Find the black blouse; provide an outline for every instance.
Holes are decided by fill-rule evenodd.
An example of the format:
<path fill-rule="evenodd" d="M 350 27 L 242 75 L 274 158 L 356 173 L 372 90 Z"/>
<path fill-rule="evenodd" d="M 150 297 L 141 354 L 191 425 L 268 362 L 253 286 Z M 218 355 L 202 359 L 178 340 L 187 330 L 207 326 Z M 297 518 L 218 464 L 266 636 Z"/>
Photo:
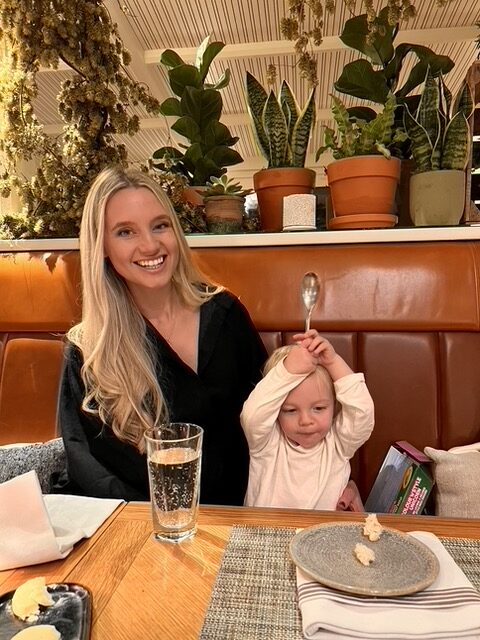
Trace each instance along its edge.
<path fill-rule="evenodd" d="M 171 421 L 192 422 L 204 428 L 200 501 L 205 504 L 242 505 L 248 478 L 248 449 L 239 418 L 243 403 L 261 375 L 261 368 L 266 358 L 265 348 L 244 306 L 229 292 L 221 292 L 200 307 L 199 343 L 197 373 L 184 363 L 151 325 L 147 325 L 147 339 L 155 352 L 158 378 L 168 406 Z M 84 389 L 80 374 L 82 359 L 79 350 L 70 344 L 66 351 L 66 361 L 62 381 L 59 410 L 61 431 L 67 455 L 68 485 L 60 488 L 62 492 L 68 491 L 96 497 L 113 497 L 128 500 L 149 500 L 147 467 L 145 457 L 134 447 L 120 440 L 97 418 L 80 410 Z"/>

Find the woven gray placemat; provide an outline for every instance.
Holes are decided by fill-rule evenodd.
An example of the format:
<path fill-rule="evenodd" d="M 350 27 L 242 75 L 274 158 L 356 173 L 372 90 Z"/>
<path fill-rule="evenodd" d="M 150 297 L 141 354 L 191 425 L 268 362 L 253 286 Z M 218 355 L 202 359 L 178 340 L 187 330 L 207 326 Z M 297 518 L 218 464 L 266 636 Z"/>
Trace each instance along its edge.
<path fill-rule="evenodd" d="M 296 599 L 295 571 L 288 552 L 288 545 L 296 530 L 289 528 L 271 528 L 234 526 L 231 533 L 214 586 L 203 627 L 199 637 L 202 640 L 252 640 L 257 639 L 280 640 L 302 640 L 300 617 Z"/>
<path fill-rule="evenodd" d="M 202 629 L 199 636 L 201 640 L 302 640 L 301 621 L 296 598 L 296 582 L 294 566 L 290 558 L 288 549 L 290 541 L 295 534 L 295 529 L 240 526 L 233 526 L 213 589 Z M 480 591 L 480 540 L 439 538 L 475 587 Z"/>

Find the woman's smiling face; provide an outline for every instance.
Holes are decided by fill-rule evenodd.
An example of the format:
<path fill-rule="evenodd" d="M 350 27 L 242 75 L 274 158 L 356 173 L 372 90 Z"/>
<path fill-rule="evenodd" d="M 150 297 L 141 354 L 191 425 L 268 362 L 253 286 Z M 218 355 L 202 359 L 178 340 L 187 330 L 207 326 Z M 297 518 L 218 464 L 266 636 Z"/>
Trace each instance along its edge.
<path fill-rule="evenodd" d="M 147 289 L 160 289 L 170 285 L 172 277 L 177 267 L 179 259 L 178 242 L 172 224 L 169 212 L 165 210 L 154 194 L 146 187 L 132 188 L 128 187 L 117 191 L 108 201 L 105 208 L 104 251 L 116 272 L 125 280 L 133 295 Z"/>

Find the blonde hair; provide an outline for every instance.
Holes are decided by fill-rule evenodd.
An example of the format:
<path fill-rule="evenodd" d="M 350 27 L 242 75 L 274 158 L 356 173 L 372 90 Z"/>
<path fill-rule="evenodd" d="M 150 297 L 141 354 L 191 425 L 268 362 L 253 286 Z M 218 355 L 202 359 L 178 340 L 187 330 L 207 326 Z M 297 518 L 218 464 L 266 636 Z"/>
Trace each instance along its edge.
<path fill-rule="evenodd" d="M 296 348 L 296 345 L 291 344 L 285 345 L 274 350 L 264 365 L 262 372 L 264 376 L 287 356 L 291 349 Z M 317 365 L 315 369 L 312 373 L 315 373 L 323 382 L 331 393 L 332 397 L 336 404 L 336 394 L 332 378 L 326 369 L 321 365 Z M 338 412 L 338 407 L 335 408 L 334 415 Z"/>
<path fill-rule="evenodd" d="M 173 230 L 178 244 L 179 260 L 172 282 L 181 303 L 192 308 L 198 307 L 222 289 L 208 280 L 193 263 L 190 250 L 172 205 L 162 188 L 148 175 L 136 170 L 115 167 L 104 169 L 93 182 L 85 202 L 80 232 L 80 245 L 82 288 L 82 321 L 67 332 L 68 339 L 81 350 L 83 361 L 81 374 L 85 389 L 82 410 L 98 415 L 102 422 L 109 425 L 117 437 L 136 446 L 142 452 L 144 448 L 143 433 L 153 423 L 168 417 L 168 410 L 158 381 L 153 350 L 146 336 L 146 324 L 124 281 L 113 268 L 104 253 L 105 208 L 113 194 L 124 188 L 147 188 L 155 195 L 170 217 Z"/>

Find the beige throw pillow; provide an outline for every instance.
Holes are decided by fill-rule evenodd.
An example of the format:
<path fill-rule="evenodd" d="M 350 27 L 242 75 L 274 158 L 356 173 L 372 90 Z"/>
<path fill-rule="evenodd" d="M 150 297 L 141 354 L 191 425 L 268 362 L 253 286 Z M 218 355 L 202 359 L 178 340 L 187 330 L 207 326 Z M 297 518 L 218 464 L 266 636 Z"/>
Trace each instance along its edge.
<path fill-rule="evenodd" d="M 470 445 L 459 447 L 455 447 L 447 451 L 439 450 L 429 447 L 425 447 L 424 452 L 434 461 L 434 476 L 436 483 L 436 515 L 447 517 L 474 518 L 480 518 L 480 501 L 478 497 L 478 489 L 480 478 L 480 442 Z"/>

